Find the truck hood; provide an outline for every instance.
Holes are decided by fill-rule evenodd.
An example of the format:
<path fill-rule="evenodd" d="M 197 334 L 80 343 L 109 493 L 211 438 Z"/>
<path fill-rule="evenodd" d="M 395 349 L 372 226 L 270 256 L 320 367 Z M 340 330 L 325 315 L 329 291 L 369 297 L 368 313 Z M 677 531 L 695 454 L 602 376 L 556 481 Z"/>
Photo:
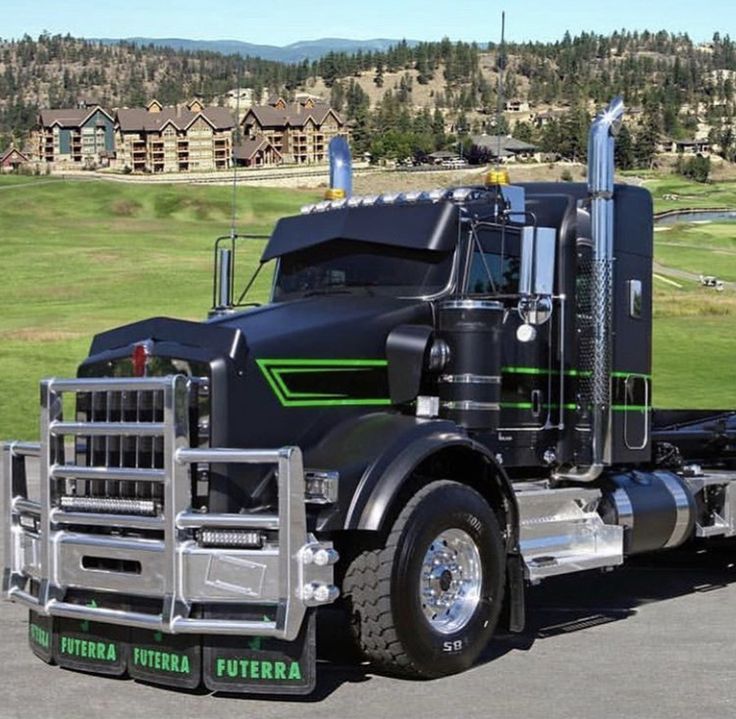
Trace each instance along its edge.
<path fill-rule="evenodd" d="M 323 295 L 310 298 L 262 306 L 242 313 L 213 320 L 208 324 L 239 329 L 244 335 L 250 354 L 288 358 L 322 358 L 385 359 L 385 344 L 388 333 L 398 325 L 406 323 L 431 324 L 431 310 L 428 303 L 415 300 L 400 300 L 395 298 L 339 295 Z"/>

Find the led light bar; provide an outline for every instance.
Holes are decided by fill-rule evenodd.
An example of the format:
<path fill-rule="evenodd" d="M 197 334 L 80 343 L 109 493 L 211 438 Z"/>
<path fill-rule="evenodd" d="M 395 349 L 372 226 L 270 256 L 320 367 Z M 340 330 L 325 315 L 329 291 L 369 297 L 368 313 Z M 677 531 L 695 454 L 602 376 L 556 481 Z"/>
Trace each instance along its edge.
<path fill-rule="evenodd" d="M 263 544 L 263 534 L 259 531 L 231 529 L 211 529 L 205 528 L 197 531 L 197 539 L 200 546 L 211 547 L 221 546 L 247 548 L 261 548 Z"/>
<path fill-rule="evenodd" d="M 436 203 L 443 200 L 463 202 L 474 197 L 478 193 L 478 188 L 468 187 L 462 187 L 453 189 L 437 188 L 429 190 L 416 190 L 404 192 L 389 192 L 376 195 L 353 195 L 349 197 L 332 200 L 324 200 L 315 204 L 310 204 L 300 207 L 301 214 L 311 214 L 315 212 L 320 212 L 345 208 L 351 208 L 363 206 L 403 204 L 414 204 L 424 202 Z"/>
<path fill-rule="evenodd" d="M 85 497 L 64 495 L 60 499 L 60 505 L 63 510 L 79 512 L 120 514 L 134 515 L 153 516 L 157 514 L 156 504 L 153 500 Z"/>

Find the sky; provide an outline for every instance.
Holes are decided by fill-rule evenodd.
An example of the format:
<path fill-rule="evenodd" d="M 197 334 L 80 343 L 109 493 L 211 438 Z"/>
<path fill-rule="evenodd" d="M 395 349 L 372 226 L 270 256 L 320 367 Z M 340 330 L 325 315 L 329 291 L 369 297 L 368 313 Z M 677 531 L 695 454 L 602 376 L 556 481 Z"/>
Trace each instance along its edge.
<path fill-rule="evenodd" d="M 500 32 L 500 12 L 505 9 L 507 16 L 507 38 L 512 41 L 560 39 L 567 29 L 574 35 L 584 30 L 605 33 L 622 28 L 686 32 L 696 41 L 710 40 L 715 31 L 736 37 L 736 0 L 701 0 L 695 3 L 675 0 L 518 0 L 514 3 L 495 0 L 375 0 L 357 3 L 353 0 L 281 0 L 272 3 L 255 0 L 176 0 L 172 2 L 153 2 L 149 0 L 127 0 L 108 4 L 77 0 L 0 0 L 0 38 L 21 38 L 26 33 L 34 38 L 44 31 L 88 38 L 106 37 L 119 38 L 138 36 L 155 38 L 230 39 L 269 45 L 283 45 L 298 41 L 330 37 L 357 39 L 385 38 L 427 40 L 438 40 L 445 36 L 455 40 L 485 42 L 498 40 Z"/>

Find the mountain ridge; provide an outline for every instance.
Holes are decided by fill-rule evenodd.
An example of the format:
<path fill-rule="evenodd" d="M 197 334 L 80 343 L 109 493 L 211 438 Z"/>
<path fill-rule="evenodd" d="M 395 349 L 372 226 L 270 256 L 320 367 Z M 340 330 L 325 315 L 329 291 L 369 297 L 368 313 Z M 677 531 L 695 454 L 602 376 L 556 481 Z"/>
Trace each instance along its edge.
<path fill-rule="evenodd" d="M 186 38 L 152 38 L 136 36 L 124 38 L 86 38 L 90 41 L 108 45 L 124 43 L 145 47 L 150 45 L 178 50 L 215 52 L 223 54 L 237 54 L 243 56 L 258 57 L 265 60 L 292 63 L 317 60 L 332 52 L 343 52 L 351 54 L 361 51 L 374 51 L 383 52 L 401 42 L 401 39 L 378 38 L 364 40 L 330 37 L 299 41 L 282 46 L 252 43 L 233 39 L 201 40 Z M 418 44 L 418 40 L 405 40 L 411 48 Z"/>

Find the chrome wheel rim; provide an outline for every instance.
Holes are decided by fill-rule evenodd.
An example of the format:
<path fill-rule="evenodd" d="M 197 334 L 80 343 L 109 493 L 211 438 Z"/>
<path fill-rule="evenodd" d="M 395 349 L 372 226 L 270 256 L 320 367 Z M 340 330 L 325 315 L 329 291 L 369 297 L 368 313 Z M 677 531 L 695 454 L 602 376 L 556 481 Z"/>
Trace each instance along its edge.
<path fill-rule="evenodd" d="M 482 581 L 482 568 L 478 546 L 468 533 L 458 528 L 451 528 L 442 532 L 430 543 L 422 563 L 419 583 L 421 605 L 424 615 L 433 629 L 443 634 L 455 633 L 464 627 L 471 619 L 480 601 Z"/>

